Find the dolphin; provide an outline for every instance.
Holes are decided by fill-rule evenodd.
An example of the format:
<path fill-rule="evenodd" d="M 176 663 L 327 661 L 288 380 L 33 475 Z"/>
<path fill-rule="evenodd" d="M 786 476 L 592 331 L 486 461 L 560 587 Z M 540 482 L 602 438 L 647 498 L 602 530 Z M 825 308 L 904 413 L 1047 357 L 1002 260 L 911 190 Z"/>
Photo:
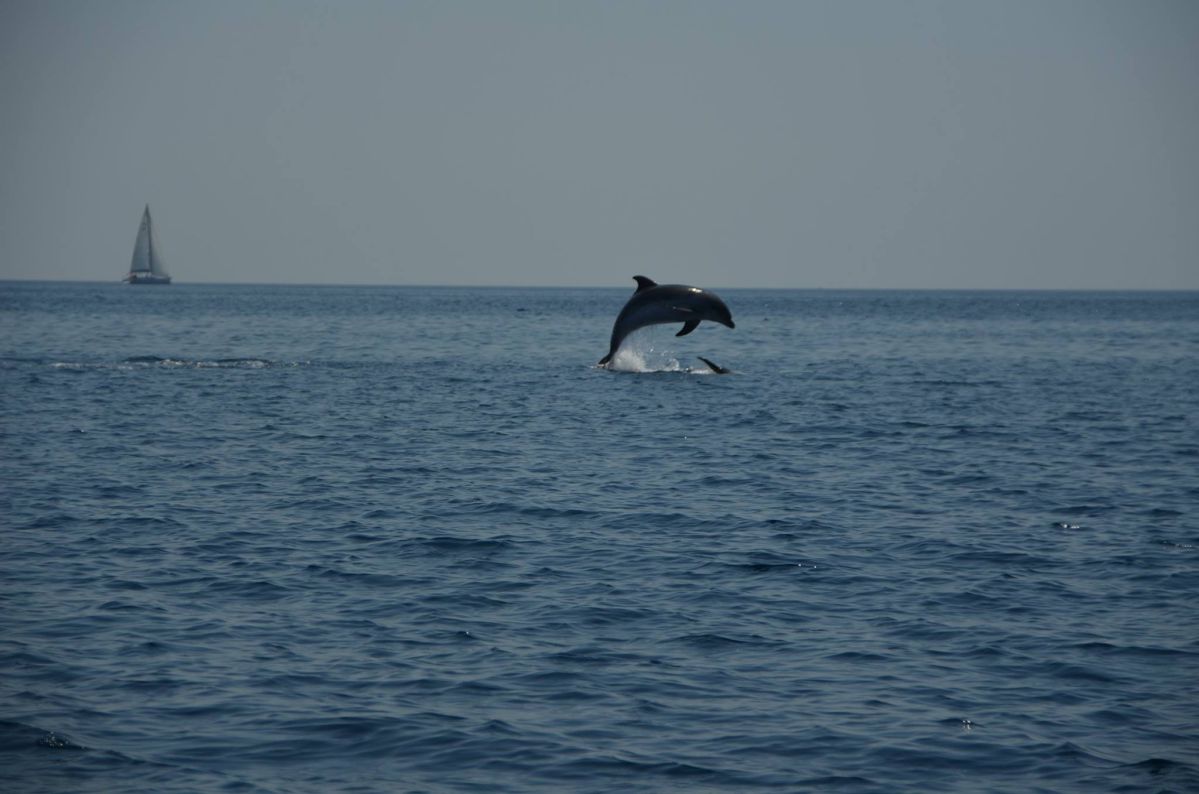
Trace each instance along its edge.
<path fill-rule="evenodd" d="M 621 310 L 613 326 L 609 352 L 597 364 L 602 367 L 608 365 L 625 338 L 634 331 L 648 325 L 682 322 L 684 326 L 675 336 L 684 336 L 694 330 L 702 320 L 717 322 L 731 328 L 735 328 L 730 311 L 722 300 L 715 294 L 696 287 L 684 285 L 659 285 L 648 277 L 638 275 L 633 277 L 637 284 L 637 290 Z"/>
<path fill-rule="evenodd" d="M 719 365 L 705 357 L 699 356 L 698 358 L 706 364 L 711 371 L 717 374 L 731 374 L 732 370 Z"/>

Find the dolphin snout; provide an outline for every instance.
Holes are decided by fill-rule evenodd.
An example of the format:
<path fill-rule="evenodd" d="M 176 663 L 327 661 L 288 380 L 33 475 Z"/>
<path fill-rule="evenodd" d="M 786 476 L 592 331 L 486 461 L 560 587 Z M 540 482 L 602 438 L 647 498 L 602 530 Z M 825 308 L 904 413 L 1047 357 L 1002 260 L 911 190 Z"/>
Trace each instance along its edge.
<path fill-rule="evenodd" d="M 727 322 L 723 322 L 728 328 L 733 329 L 735 328 L 735 324 L 733 320 L 730 318 Z"/>

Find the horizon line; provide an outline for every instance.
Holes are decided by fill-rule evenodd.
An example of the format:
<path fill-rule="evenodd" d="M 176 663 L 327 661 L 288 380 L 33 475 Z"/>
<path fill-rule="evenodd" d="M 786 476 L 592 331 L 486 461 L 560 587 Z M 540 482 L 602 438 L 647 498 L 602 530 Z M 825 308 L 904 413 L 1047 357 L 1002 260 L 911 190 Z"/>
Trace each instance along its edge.
<path fill-rule="evenodd" d="M 715 285 L 709 289 L 734 290 L 782 291 L 868 292 L 1199 292 L 1199 287 L 964 287 L 959 286 L 939 287 L 922 287 L 802 286 Z M 226 281 L 179 281 L 173 277 L 170 286 L 287 287 L 376 288 L 482 289 L 619 289 L 618 285 L 585 285 L 506 283 L 480 283 L 476 284 L 450 283 L 319 282 Z M 67 278 L 34 278 L 18 277 L 0 277 L 0 283 L 33 283 L 86 284 L 126 286 L 122 280 L 110 280 Z"/>

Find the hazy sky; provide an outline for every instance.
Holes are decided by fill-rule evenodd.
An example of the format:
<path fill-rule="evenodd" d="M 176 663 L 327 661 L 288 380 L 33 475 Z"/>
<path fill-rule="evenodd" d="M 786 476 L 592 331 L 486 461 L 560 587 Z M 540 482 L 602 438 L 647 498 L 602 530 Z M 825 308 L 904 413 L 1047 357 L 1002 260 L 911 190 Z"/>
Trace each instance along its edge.
<path fill-rule="evenodd" d="M 0 278 L 119 280 L 127 269 L 143 204 L 150 202 L 168 265 L 177 282 L 261 282 L 628 286 L 634 273 L 710 286 L 932 288 L 1199 288 L 1199 3 L 1192 0 L 708 1 L 389 2 L 0 0 Z"/>

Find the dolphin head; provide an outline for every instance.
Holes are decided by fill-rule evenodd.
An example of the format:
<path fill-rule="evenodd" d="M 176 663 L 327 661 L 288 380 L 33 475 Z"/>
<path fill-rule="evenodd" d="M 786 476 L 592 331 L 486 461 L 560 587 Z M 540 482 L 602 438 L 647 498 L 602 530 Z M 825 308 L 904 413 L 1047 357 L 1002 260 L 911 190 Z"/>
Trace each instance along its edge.
<path fill-rule="evenodd" d="M 720 323 L 731 329 L 735 329 L 735 324 L 731 316 L 731 312 L 721 299 L 715 296 L 712 296 L 717 306 L 719 316 L 713 317 L 713 321 Z"/>
<path fill-rule="evenodd" d="M 695 310 L 701 313 L 704 319 L 724 325 L 731 329 L 735 328 L 735 324 L 731 316 L 731 312 L 721 298 L 713 293 L 697 289 Z"/>

